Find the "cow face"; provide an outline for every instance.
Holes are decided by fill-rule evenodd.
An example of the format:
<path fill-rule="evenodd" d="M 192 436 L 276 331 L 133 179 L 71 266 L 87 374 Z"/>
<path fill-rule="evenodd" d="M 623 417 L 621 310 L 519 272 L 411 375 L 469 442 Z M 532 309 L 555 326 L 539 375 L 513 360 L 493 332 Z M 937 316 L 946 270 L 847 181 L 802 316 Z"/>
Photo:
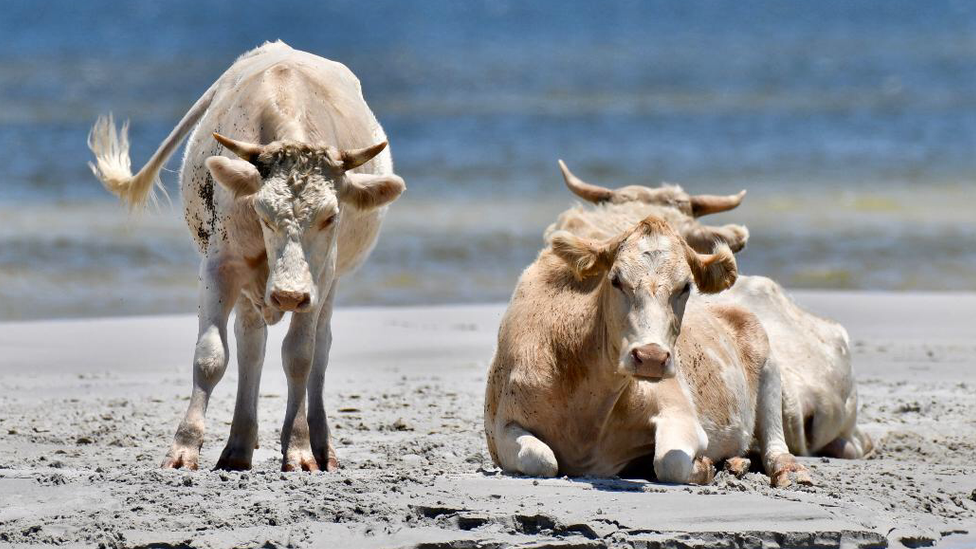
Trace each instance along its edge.
<path fill-rule="evenodd" d="M 618 373 L 652 379 L 668 378 L 675 376 L 674 347 L 679 333 L 685 306 L 694 283 L 702 293 L 715 293 L 731 287 L 737 276 L 736 263 L 729 248 L 722 244 L 711 254 L 697 254 L 664 220 L 650 216 L 626 233 L 602 242 L 581 238 L 566 232 L 555 233 L 551 239 L 553 252 L 567 261 L 578 278 L 601 277 L 602 306 L 611 345 L 620 349 L 616 369 Z"/>
<path fill-rule="evenodd" d="M 368 175 L 347 172 L 368 161 L 384 149 L 386 142 L 364 149 L 343 151 L 330 147 L 315 147 L 293 142 L 276 142 L 262 146 L 238 142 L 215 134 L 215 138 L 239 156 L 240 160 L 217 156 L 209 158 L 206 163 L 215 180 L 241 198 L 248 197 L 261 224 L 270 270 L 265 292 L 266 305 L 283 312 L 308 312 L 314 308 L 322 292 L 327 292 L 335 277 L 337 239 L 342 216 L 379 208 L 395 200 L 405 188 L 403 180 L 396 175 Z"/>

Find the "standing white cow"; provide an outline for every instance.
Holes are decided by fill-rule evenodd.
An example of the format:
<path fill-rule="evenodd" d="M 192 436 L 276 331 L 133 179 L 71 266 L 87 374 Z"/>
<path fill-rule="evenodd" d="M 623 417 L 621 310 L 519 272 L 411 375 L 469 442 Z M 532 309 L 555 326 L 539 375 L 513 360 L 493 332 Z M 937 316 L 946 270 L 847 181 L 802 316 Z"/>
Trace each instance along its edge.
<path fill-rule="evenodd" d="M 204 93 L 140 171 L 131 175 L 126 126 L 118 134 L 110 117 L 98 120 L 88 139 L 97 161 L 91 168 L 106 187 L 132 208 L 140 207 L 151 197 L 161 168 L 186 136 L 190 134 L 180 176 L 186 221 L 203 258 L 200 269 L 199 330 L 193 362 L 193 388 L 188 408 L 162 467 L 197 469 L 209 396 L 225 372 L 228 360 L 227 319 L 234 308 L 240 378 L 230 437 L 216 467 L 227 469 L 249 469 L 257 439 L 257 399 L 268 325 L 277 322 L 286 311 L 293 314 L 281 354 L 288 385 L 287 409 L 281 436 L 283 470 L 334 470 L 339 466 L 332 447 L 323 398 L 323 383 L 332 338 L 330 324 L 337 280 L 362 264 L 375 244 L 386 207 L 406 189 L 402 179 L 393 174 L 385 134 L 365 102 L 357 79 L 344 65 L 277 43 L 268 43 L 243 55 Z"/>

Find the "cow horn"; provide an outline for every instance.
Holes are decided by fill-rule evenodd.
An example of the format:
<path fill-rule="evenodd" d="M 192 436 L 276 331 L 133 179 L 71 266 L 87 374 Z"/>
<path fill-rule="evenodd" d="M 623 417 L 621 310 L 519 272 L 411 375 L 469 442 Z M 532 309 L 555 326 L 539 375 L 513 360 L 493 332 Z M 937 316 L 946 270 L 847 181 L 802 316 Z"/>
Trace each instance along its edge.
<path fill-rule="evenodd" d="M 698 195 L 690 197 L 692 212 L 694 217 L 717 213 L 733 209 L 740 205 L 747 191 L 743 190 L 734 195 L 723 196 L 715 195 Z"/>
<path fill-rule="evenodd" d="M 613 190 L 587 183 L 572 174 L 564 162 L 560 159 L 558 162 L 566 184 L 570 191 L 587 201 L 595 203 L 605 202 L 613 196 Z"/>
<path fill-rule="evenodd" d="M 369 161 L 385 149 L 387 145 L 387 140 L 374 145 L 358 149 L 345 149 L 340 152 L 340 158 L 343 164 L 343 170 L 350 170 L 358 167 Z"/>
<path fill-rule="evenodd" d="M 213 138 L 226 148 L 242 159 L 251 162 L 261 154 L 263 147 L 260 145 L 235 140 L 222 135 L 213 131 Z"/>

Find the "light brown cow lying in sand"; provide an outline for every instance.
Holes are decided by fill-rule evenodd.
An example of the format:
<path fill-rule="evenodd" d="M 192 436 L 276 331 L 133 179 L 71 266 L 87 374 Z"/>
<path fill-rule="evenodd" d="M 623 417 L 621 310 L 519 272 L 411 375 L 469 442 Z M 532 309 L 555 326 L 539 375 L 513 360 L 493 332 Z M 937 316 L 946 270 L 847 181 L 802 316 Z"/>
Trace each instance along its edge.
<path fill-rule="evenodd" d="M 729 247 L 720 245 L 712 255 L 697 254 L 665 221 L 650 216 L 629 230 L 602 241 L 581 238 L 564 231 L 551 235 L 552 243 L 522 275 L 500 328 L 497 351 L 489 371 L 485 415 L 487 443 L 493 460 L 508 472 L 550 477 L 556 474 L 610 476 L 653 455 L 653 470 L 659 481 L 703 484 L 713 479 L 712 461 L 737 460 L 756 445 L 775 486 L 789 484 L 791 471 L 799 482 L 810 482 L 808 474 L 789 452 L 783 437 L 780 374 L 767 360 L 770 351 L 766 335 L 755 316 L 737 306 L 687 302 L 693 283 L 704 293 L 720 292 L 733 284 L 738 273 Z"/>
<path fill-rule="evenodd" d="M 741 225 L 729 224 L 720 227 L 703 225 L 696 218 L 733 209 L 741 203 L 746 191 L 727 196 L 703 195 L 690 196 L 678 185 L 666 185 L 655 188 L 633 185 L 613 190 L 584 182 L 570 172 L 561 159 L 559 163 L 568 189 L 594 206 L 582 205 L 571 208 L 560 215 L 555 223 L 547 229 L 546 236 L 557 230 L 563 229 L 584 237 L 604 237 L 609 224 L 613 224 L 612 232 L 616 234 L 628 229 L 641 220 L 651 215 L 665 219 L 697 251 L 708 254 L 718 242 L 727 244 L 734 253 L 744 248 L 750 236 L 747 228 Z"/>
<path fill-rule="evenodd" d="M 771 359 L 782 372 L 784 428 L 787 443 L 793 455 L 821 455 L 851 459 L 864 457 L 874 450 L 869 436 L 857 428 L 857 395 L 846 330 L 835 322 L 821 318 L 799 308 L 776 282 L 764 277 L 741 277 L 729 291 L 705 298 L 697 295 L 691 299 L 744 307 L 757 316 L 770 337 Z M 664 219 L 683 234 L 701 238 L 700 242 L 703 247 L 711 237 L 717 242 L 727 242 L 737 224 L 715 229 L 699 225 L 693 216 L 696 211 L 710 213 L 734 208 L 740 203 L 744 192 L 734 196 L 720 197 L 706 195 L 690 197 L 674 187 L 655 188 L 632 186 L 611 190 L 584 182 L 572 174 L 560 160 L 566 185 L 576 194 L 598 204 L 590 207 L 577 206 L 566 211 L 547 230 L 547 236 L 559 230 L 565 230 L 582 237 L 604 239 L 616 234 L 647 216 L 668 212 Z M 739 233 L 749 236 L 744 226 Z"/>

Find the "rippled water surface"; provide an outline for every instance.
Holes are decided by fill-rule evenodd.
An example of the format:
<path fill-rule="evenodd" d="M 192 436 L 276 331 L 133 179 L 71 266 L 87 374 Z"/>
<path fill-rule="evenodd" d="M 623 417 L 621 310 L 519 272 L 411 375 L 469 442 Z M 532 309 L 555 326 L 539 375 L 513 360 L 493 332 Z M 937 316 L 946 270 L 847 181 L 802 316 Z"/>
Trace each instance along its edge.
<path fill-rule="evenodd" d="M 329 2 L 311 6 L 288 2 L 65 2 L 5 2 L 0 24 L 0 146 L 6 155 L 0 189 L 0 311 L 1 319 L 187 311 L 195 309 L 196 259 L 178 204 L 132 219 L 102 190 L 87 168 L 86 132 L 97 115 L 110 110 L 132 121 L 133 163 L 141 165 L 195 99 L 242 52 L 272 38 L 344 62 L 360 77 L 367 99 L 389 134 L 396 166 L 410 190 L 391 210 L 381 241 L 364 269 L 342 281 L 339 301 L 346 304 L 429 303 L 507 300 L 518 274 L 541 247 L 541 230 L 574 201 L 563 187 L 554 162 L 561 156 L 584 178 L 604 184 L 679 182 L 692 192 L 751 191 L 743 207 L 714 221 L 748 224 L 753 237 L 739 261 L 743 272 L 771 274 L 789 287 L 976 290 L 976 8 L 965 2 L 676 3 L 666 2 Z M 176 197 L 176 173 L 165 172 L 163 179 Z"/>

